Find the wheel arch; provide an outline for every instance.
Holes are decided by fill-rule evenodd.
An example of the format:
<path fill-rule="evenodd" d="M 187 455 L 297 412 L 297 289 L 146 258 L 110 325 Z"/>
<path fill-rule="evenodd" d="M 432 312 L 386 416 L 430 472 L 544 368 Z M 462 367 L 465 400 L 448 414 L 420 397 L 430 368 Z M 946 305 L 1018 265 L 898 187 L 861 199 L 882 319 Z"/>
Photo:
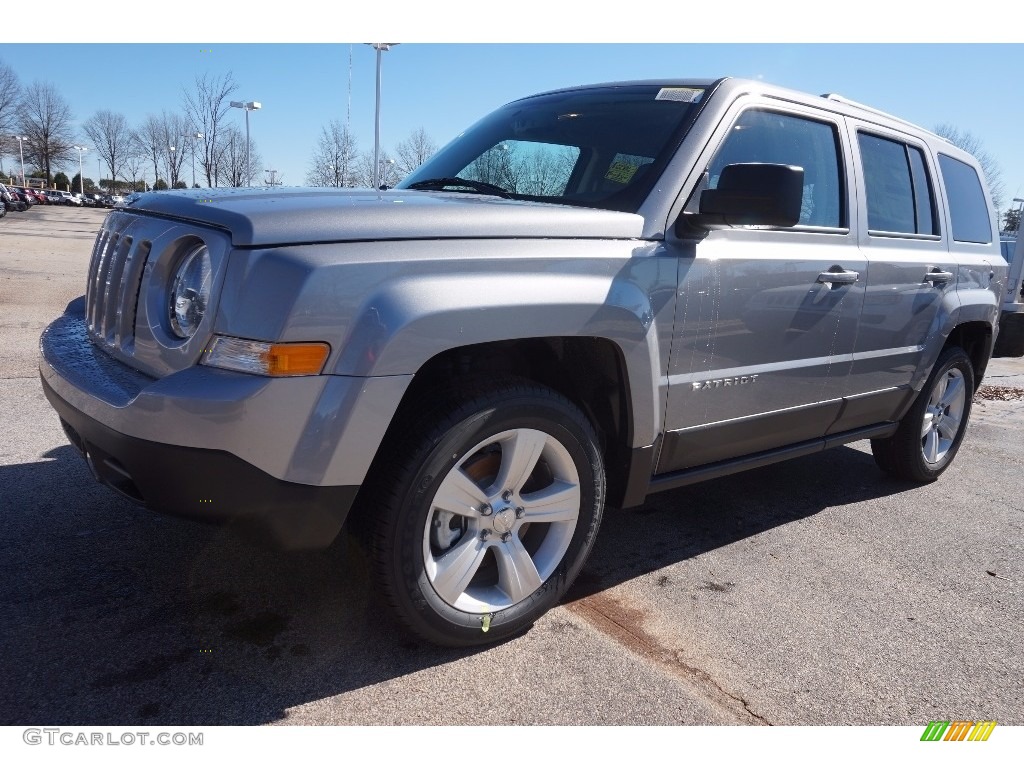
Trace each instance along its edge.
<path fill-rule="evenodd" d="M 461 381 L 468 389 L 488 380 L 504 381 L 512 378 L 542 385 L 564 396 L 582 410 L 598 434 L 607 474 L 609 503 L 616 505 L 625 492 L 632 444 L 636 437 L 634 392 L 624 351 L 615 341 L 601 337 L 554 336 L 494 341 L 457 347 L 435 354 L 420 367 L 404 394 L 384 437 L 382 447 L 390 441 L 401 440 L 406 425 L 420 413 L 424 403 L 432 401 Z"/>

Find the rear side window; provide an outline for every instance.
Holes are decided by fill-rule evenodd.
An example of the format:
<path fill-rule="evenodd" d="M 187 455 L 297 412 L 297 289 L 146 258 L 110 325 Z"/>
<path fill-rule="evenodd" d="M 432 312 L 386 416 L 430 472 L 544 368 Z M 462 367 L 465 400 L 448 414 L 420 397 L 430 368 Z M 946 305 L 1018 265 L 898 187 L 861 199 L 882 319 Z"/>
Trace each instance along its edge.
<path fill-rule="evenodd" d="M 904 143 L 860 132 L 858 136 L 866 188 L 869 230 L 876 232 L 925 235 L 938 235 L 933 192 L 921 149 Z"/>
<path fill-rule="evenodd" d="M 740 116 L 709 167 L 709 188 L 716 189 L 721 172 L 727 165 L 742 163 L 770 163 L 798 166 L 804 169 L 804 188 L 799 225 L 837 228 L 847 226 L 836 126 L 810 119 L 760 110 L 749 110 Z"/>
<path fill-rule="evenodd" d="M 992 229 L 988 209 L 979 177 L 974 169 L 970 165 L 946 155 L 939 154 L 939 163 L 949 203 L 952 223 L 953 240 L 965 242 L 984 243 L 991 243 Z"/>

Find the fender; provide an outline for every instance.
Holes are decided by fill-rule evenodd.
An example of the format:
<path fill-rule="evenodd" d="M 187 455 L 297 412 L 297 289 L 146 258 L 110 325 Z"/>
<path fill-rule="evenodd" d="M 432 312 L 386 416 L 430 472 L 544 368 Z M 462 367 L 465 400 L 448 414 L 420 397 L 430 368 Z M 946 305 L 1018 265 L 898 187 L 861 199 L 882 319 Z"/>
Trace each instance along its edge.
<path fill-rule="evenodd" d="M 661 429 L 661 402 L 672 332 L 677 273 L 676 259 L 655 255 L 657 243 L 634 240 L 505 239 L 487 240 L 370 242 L 276 248 L 233 254 L 226 285 L 233 286 L 222 295 L 215 331 L 244 338 L 325 341 L 333 348 L 325 370 L 336 375 L 369 377 L 408 376 L 437 354 L 466 345 L 540 337 L 595 337 L 609 340 L 619 348 L 626 366 L 634 426 L 632 440 L 634 447 L 650 445 Z"/>
<path fill-rule="evenodd" d="M 928 335 L 928 341 L 922 357 L 922 361 L 911 380 L 911 386 L 915 392 L 921 390 L 942 350 L 946 341 L 957 326 L 970 322 L 985 322 L 993 331 L 990 346 L 986 351 L 985 360 L 990 356 L 995 341 L 998 322 L 999 308 L 995 294 L 989 289 L 976 288 L 964 290 L 950 291 L 945 294 Z"/>

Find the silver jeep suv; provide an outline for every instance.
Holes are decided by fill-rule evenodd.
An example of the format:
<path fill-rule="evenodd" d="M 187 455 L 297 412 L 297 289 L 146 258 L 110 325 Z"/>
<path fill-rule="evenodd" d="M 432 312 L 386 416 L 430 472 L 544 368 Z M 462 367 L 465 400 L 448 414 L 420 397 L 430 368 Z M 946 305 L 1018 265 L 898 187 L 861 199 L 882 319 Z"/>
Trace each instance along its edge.
<path fill-rule="evenodd" d="M 559 602 L 591 550 L 605 506 L 638 506 L 647 494 L 868 438 L 883 471 L 919 482 L 937 479 L 955 457 L 996 338 L 1006 275 L 991 202 L 975 159 L 927 131 L 837 96 L 815 97 L 747 80 L 621 82 L 555 91 L 510 103 L 467 130 L 393 190 L 278 189 L 180 191 L 146 195 L 108 216 L 95 243 L 85 291 L 42 335 L 40 368 L 45 393 L 99 480 L 153 509 L 196 517 L 252 519 L 292 547 L 326 546 L 349 518 L 366 541 L 382 596 L 409 629 L 438 644 L 473 645 L 518 633 Z"/>

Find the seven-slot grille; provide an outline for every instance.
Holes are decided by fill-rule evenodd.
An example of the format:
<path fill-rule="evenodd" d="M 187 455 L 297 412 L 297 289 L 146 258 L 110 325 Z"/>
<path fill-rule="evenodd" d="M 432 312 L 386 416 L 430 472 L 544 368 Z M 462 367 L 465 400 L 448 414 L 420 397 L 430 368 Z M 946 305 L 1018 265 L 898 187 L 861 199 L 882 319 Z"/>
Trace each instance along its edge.
<path fill-rule="evenodd" d="M 86 320 L 89 333 L 93 340 L 109 347 L 114 347 L 131 354 L 134 344 L 134 331 L 140 285 L 145 264 L 152 244 L 145 239 L 136 243 L 132 237 L 105 227 L 100 233 L 95 244 L 89 269 L 86 293 Z"/>

